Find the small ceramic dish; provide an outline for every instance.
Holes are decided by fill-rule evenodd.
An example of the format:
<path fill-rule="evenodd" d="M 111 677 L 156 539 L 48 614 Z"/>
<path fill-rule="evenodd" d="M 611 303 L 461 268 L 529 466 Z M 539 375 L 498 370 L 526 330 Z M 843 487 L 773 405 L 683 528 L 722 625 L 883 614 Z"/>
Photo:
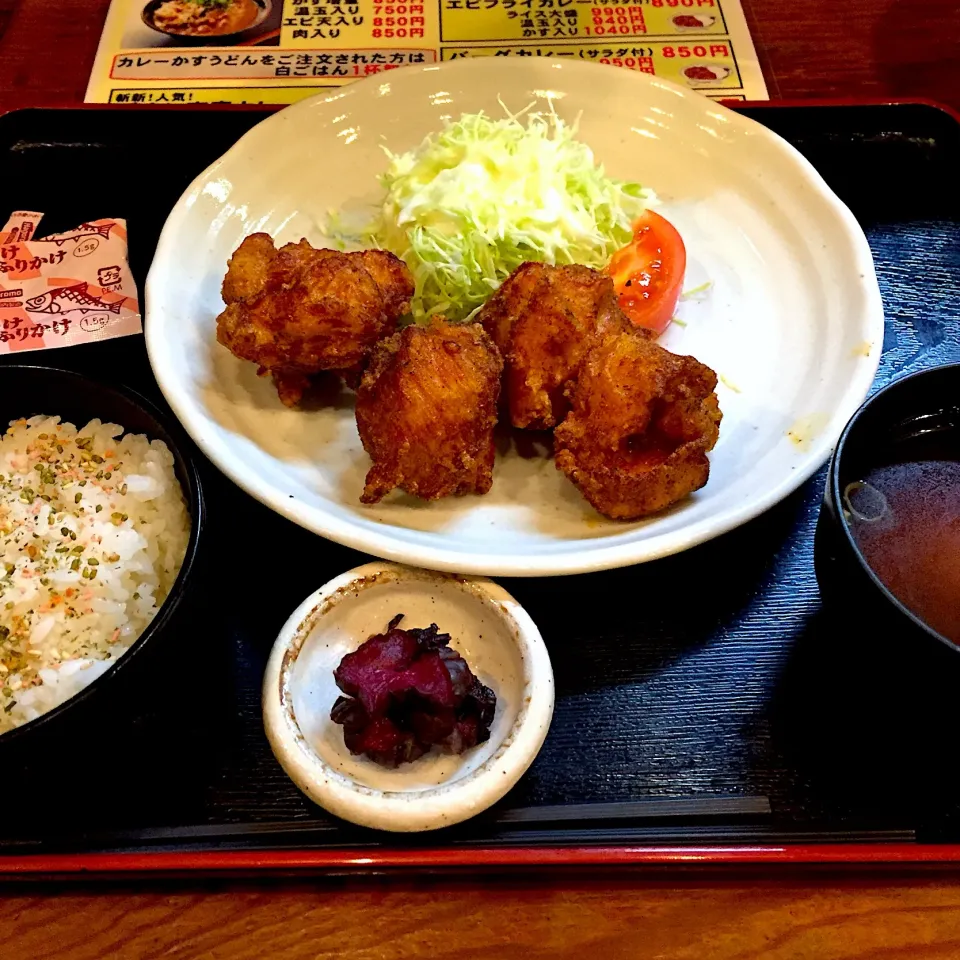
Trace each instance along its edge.
<path fill-rule="evenodd" d="M 488 579 L 454 576 L 386 563 L 371 563 L 341 574 L 308 597 L 293 613 L 280 632 L 266 668 L 263 689 L 263 713 L 266 733 L 277 759 L 297 786 L 315 802 L 340 818 L 365 826 L 399 832 L 423 831 L 448 826 L 476 815 L 506 794 L 534 760 L 547 734 L 554 706 L 554 680 L 548 653 L 538 630 L 523 608 L 504 590 Z M 452 636 L 451 646 L 461 653 L 477 677 L 497 694 L 497 706 L 489 740 L 458 756 L 432 751 L 415 761 L 391 770 L 346 750 L 342 729 L 329 718 L 339 692 L 332 675 L 343 657 L 383 629 L 397 613 L 405 614 L 401 627 L 426 627 L 433 623 Z"/>

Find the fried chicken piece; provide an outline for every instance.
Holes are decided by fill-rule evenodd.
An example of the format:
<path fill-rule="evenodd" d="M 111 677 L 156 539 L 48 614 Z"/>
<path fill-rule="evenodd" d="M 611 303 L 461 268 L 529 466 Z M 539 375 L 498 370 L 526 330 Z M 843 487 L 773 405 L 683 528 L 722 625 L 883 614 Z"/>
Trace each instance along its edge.
<path fill-rule="evenodd" d="M 577 265 L 557 266 L 528 262 L 516 269 L 482 308 L 477 318 L 494 340 L 505 361 L 505 400 L 513 426 L 537 430 L 552 428 L 562 420 L 568 409 L 565 387 L 576 375 L 586 353 L 597 337 L 613 330 L 629 329 L 631 325 L 620 310 L 611 278 L 589 268 Z"/>
<path fill-rule="evenodd" d="M 246 237 L 230 260 L 221 293 L 227 306 L 217 321 L 217 340 L 238 357 L 258 364 L 260 375 L 272 374 L 283 404 L 295 407 L 313 376 L 323 371 L 336 371 L 352 384 L 358 382 L 364 364 L 376 341 L 394 331 L 397 321 L 408 309 L 415 285 L 405 264 L 391 253 L 379 250 L 345 253 L 327 249 L 315 249 L 305 240 L 276 249 L 270 236 L 262 233 Z"/>
<path fill-rule="evenodd" d="M 493 437 L 503 364 L 495 345 L 479 324 L 451 324 L 438 316 L 427 326 L 411 325 L 376 346 L 358 391 L 355 419 L 364 448 L 373 460 L 360 501 L 375 504 L 395 487 L 429 501 L 451 495 L 482 494 L 491 489 L 495 450 Z"/>
<path fill-rule="evenodd" d="M 582 366 L 577 383 L 570 388 L 571 412 L 554 433 L 556 464 L 577 487 L 596 510 L 612 520 L 634 520 L 658 512 L 704 486 L 710 474 L 707 454 L 717 443 L 721 416 L 716 395 L 717 376 L 710 368 L 691 357 L 676 355 L 632 332 L 610 334 L 592 348 Z"/>
<path fill-rule="evenodd" d="M 271 237 L 265 233 L 257 233 L 248 236 L 243 240 L 228 262 L 228 269 L 222 285 L 222 298 L 227 305 L 257 295 L 267 284 L 268 268 L 278 253 Z"/>

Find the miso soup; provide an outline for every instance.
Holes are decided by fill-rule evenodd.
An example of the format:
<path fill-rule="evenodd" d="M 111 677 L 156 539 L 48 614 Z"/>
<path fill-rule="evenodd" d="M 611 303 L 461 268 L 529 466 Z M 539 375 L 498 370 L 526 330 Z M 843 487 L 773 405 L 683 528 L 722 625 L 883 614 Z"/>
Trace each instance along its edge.
<path fill-rule="evenodd" d="M 869 470 L 861 480 L 847 484 L 842 496 L 845 515 L 858 548 L 879 579 L 903 605 L 941 635 L 960 645 L 960 433 L 952 431 L 908 439 L 896 445 L 886 463 Z"/>

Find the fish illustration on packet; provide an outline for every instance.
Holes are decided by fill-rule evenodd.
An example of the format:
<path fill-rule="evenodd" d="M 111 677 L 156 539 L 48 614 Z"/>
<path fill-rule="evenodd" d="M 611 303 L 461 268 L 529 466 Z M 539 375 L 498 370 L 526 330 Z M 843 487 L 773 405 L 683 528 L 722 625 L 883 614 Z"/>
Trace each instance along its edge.
<path fill-rule="evenodd" d="M 121 219 L 104 219 L 82 224 L 69 231 L 38 238 L 35 233 L 44 214 L 30 211 L 12 212 L 0 236 L 0 354 L 68 346 L 143 332 L 136 286 L 128 265 L 126 222 Z"/>

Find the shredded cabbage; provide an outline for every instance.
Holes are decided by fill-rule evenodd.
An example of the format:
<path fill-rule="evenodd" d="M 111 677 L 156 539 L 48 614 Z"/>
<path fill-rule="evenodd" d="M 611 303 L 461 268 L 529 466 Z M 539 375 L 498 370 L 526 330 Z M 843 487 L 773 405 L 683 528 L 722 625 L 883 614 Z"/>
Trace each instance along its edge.
<path fill-rule="evenodd" d="M 613 253 L 632 239 L 631 225 L 654 200 L 653 193 L 639 184 L 617 181 L 607 176 L 588 146 L 576 139 L 576 124 L 566 125 L 557 115 L 530 116 L 527 123 L 521 122 L 522 113 L 495 120 L 482 113 L 465 115 L 422 143 L 417 150 L 396 156 L 388 151 L 389 167 L 380 180 L 387 194 L 366 239 L 394 253 L 407 262 L 417 284 L 411 312 L 418 321 L 440 313 L 455 321 L 469 317 L 518 265 L 526 261 L 605 267 Z"/>

